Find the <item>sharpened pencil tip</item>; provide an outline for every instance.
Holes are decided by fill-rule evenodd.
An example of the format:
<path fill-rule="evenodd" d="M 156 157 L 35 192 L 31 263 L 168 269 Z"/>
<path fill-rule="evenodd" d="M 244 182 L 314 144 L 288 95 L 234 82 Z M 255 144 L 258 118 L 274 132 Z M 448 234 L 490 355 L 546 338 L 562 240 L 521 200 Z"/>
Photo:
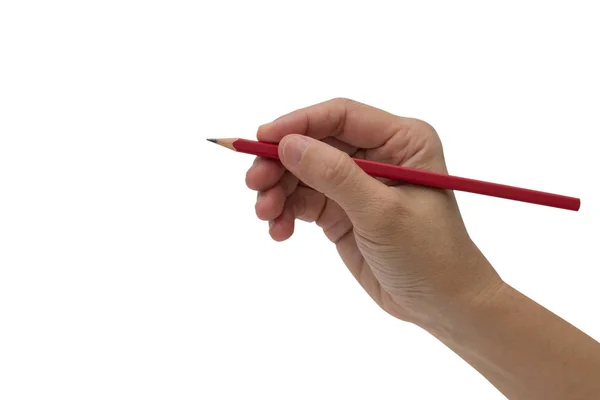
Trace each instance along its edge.
<path fill-rule="evenodd" d="M 217 140 L 212 138 L 207 138 L 206 140 L 213 143 L 217 143 Z"/>

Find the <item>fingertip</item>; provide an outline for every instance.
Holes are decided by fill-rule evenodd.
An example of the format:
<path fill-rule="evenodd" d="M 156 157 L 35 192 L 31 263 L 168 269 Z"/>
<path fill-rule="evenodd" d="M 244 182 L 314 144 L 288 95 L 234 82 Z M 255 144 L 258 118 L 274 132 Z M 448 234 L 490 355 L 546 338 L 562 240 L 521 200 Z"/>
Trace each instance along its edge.
<path fill-rule="evenodd" d="M 282 138 L 278 147 L 278 155 L 282 163 L 287 167 L 295 167 L 300 161 L 304 153 L 307 149 L 313 139 L 299 134 L 289 134 Z"/>
<path fill-rule="evenodd" d="M 295 220 L 293 216 L 287 209 L 284 213 L 274 220 L 269 221 L 269 233 L 272 239 L 276 241 L 281 242 L 286 240 L 290 238 L 293 234 L 294 230 Z"/>
<path fill-rule="evenodd" d="M 250 167 L 247 171 L 245 175 L 245 183 L 248 188 L 254 190 L 259 190 L 255 188 L 255 181 L 253 175 L 253 167 Z"/>
<path fill-rule="evenodd" d="M 286 197 L 283 187 L 277 186 L 267 191 L 258 193 L 257 202 L 255 206 L 255 211 L 258 218 L 265 221 L 272 220 L 278 217 L 282 214 L 285 203 Z"/>
<path fill-rule="evenodd" d="M 274 122 L 270 122 L 259 126 L 259 127 L 257 131 L 257 140 L 259 141 L 270 142 L 278 142 L 278 140 L 275 140 L 276 136 L 277 135 L 273 135 Z"/>
<path fill-rule="evenodd" d="M 246 172 L 245 183 L 248 188 L 252 190 L 258 191 L 262 190 L 266 190 L 269 188 L 265 184 L 264 174 L 263 174 L 258 170 L 253 167 Z"/>
<path fill-rule="evenodd" d="M 257 131 L 257 140 L 262 141 L 278 143 L 283 137 L 292 132 L 301 132 L 305 126 L 306 119 L 302 116 L 305 114 L 295 111 L 282 116 L 269 123 L 260 126 Z"/>
<path fill-rule="evenodd" d="M 248 188 L 255 190 L 265 191 L 275 185 L 283 175 L 285 171 L 282 165 L 278 161 L 274 160 L 258 157 L 246 173 L 245 181 Z"/>
<path fill-rule="evenodd" d="M 302 138 L 306 138 L 306 136 L 298 134 L 299 133 L 288 133 L 280 139 L 279 144 L 281 145 L 278 147 L 284 147 L 284 146 L 288 141 L 293 140 L 299 137 Z"/>

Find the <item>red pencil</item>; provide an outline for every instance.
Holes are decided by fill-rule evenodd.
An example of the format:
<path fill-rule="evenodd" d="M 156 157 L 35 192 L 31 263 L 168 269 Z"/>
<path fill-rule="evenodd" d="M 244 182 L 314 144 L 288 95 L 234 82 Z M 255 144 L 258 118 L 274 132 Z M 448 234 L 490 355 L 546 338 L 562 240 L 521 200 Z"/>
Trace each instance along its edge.
<path fill-rule="evenodd" d="M 352 158 L 358 166 L 371 176 L 385 178 L 413 184 L 445 189 L 468 192 L 519 201 L 575 211 L 580 209 L 580 199 L 566 196 L 499 184 L 459 177 L 399 166 L 395 165 L 385 164 L 367 160 Z M 278 159 L 278 144 L 260 142 L 236 138 L 228 138 L 224 139 L 206 139 L 235 151 L 270 158 Z"/>

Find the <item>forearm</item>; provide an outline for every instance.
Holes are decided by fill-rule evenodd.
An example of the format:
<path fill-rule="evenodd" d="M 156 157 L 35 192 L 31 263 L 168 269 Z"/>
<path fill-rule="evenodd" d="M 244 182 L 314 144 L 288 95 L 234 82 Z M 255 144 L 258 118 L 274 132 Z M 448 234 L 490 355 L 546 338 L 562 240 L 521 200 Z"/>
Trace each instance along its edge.
<path fill-rule="evenodd" d="M 483 296 L 475 303 L 450 312 L 432 326 L 422 326 L 475 368 L 506 396 L 511 399 L 600 399 L 600 344 L 579 330 L 506 284 L 501 284 L 490 296 Z"/>

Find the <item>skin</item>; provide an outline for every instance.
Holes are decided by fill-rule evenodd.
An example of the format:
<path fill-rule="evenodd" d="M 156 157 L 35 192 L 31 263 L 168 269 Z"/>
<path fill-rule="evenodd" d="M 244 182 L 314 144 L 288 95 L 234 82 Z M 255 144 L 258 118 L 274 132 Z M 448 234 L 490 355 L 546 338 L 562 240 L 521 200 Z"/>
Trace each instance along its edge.
<path fill-rule="evenodd" d="M 279 161 L 258 157 L 246 174 L 246 186 L 258 192 L 256 211 L 258 218 L 269 222 L 269 233 L 274 240 L 283 242 L 292 236 L 296 219 L 316 223 L 337 249 L 341 259 L 362 287 L 381 308 L 394 317 L 418 325 L 436 337 L 470 364 L 510 399 L 600 399 L 600 344 L 505 283 L 470 238 L 465 227 L 453 192 L 404 184 L 368 177 L 349 157 L 361 158 L 447 174 L 441 141 L 432 126 L 420 120 L 400 117 L 370 106 L 347 99 L 335 99 L 295 111 L 260 127 L 257 134 L 257 140 L 279 143 Z"/>

